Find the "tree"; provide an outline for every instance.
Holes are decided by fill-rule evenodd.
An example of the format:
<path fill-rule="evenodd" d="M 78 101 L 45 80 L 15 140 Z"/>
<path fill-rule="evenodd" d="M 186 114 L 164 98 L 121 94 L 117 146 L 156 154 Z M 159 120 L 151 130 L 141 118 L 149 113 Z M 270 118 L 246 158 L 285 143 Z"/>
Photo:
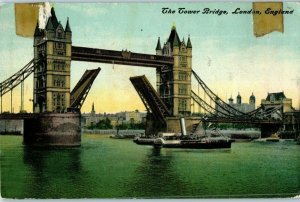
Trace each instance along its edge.
<path fill-rule="evenodd" d="M 90 129 L 111 129 L 114 127 L 111 125 L 111 121 L 110 119 L 106 117 L 105 119 L 98 120 L 100 121 L 98 122 L 93 126 L 87 127 Z"/>

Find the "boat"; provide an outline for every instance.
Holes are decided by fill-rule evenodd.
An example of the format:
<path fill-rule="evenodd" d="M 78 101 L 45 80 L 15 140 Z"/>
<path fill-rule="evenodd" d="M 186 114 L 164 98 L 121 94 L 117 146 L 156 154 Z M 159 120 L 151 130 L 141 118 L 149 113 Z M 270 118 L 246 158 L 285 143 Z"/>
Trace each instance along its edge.
<path fill-rule="evenodd" d="M 280 139 L 276 133 L 274 135 L 273 133 L 270 137 L 266 138 L 266 141 L 269 142 L 279 142 Z"/>
<path fill-rule="evenodd" d="M 117 134 L 115 135 L 111 135 L 110 138 L 115 139 L 132 139 L 137 135 L 133 134 Z"/>
<path fill-rule="evenodd" d="M 206 138 L 192 139 L 187 139 L 171 140 L 167 140 L 163 138 L 156 138 L 153 144 L 156 147 L 175 148 L 182 148 L 201 149 L 212 149 L 227 148 L 231 148 L 231 143 L 234 141 L 228 138 L 222 138 L 204 137 Z"/>
<path fill-rule="evenodd" d="M 182 134 L 170 133 L 166 133 L 160 132 L 156 135 L 148 136 L 136 136 L 133 141 L 134 142 L 137 144 L 144 145 L 153 145 L 155 140 L 162 138 L 168 140 L 176 140 L 180 139 L 180 135 Z"/>
<path fill-rule="evenodd" d="M 231 148 L 231 144 L 234 140 L 223 136 L 216 130 L 215 134 L 207 134 L 202 131 L 199 134 L 199 129 L 197 132 L 187 135 L 185 127 L 185 122 L 183 118 L 181 118 L 181 133 L 166 133 L 160 132 L 157 136 L 147 137 L 137 137 L 133 140 L 136 144 L 145 145 L 152 145 L 158 148 L 164 147 L 165 148 L 180 148 L 203 149 L 210 149 L 227 148 Z"/>
<path fill-rule="evenodd" d="M 137 143 L 135 144 L 144 145 L 153 145 L 154 141 L 156 138 L 150 137 L 135 137 L 133 140 L 133 142 Z"/>

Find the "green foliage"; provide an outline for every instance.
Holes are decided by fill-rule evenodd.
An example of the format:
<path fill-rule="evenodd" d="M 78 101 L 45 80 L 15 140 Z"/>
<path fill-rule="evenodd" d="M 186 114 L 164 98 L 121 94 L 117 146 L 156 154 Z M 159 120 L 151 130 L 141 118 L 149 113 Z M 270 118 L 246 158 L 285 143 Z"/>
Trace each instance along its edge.
<path fill-rule="evenodd" d="M 94 125 L 89 126 L 86 128 L 92 130 L 95 129 L 113 129 L 113 127 L 109 118 L 106 118 L 99 121 L 99 122 Z M 145 129 L 145 123 L 136 123 L 130 122 L 132 123 L 123 123 L 116 126 L 115 128 L 120 130 L 133 129 Z"/>
<path fill-rule="evenodd" d="M 145 129 L 145 123 L 123 123 L 118 125 L 117 124 L 116 128 L 121 130 L 132 129 Z"/>
<path fill-rule="evenodd" d="M 88 129 L 112 129 L 113 127 L 111 124 L 111 120 L 107 118 L 104 119 L 100 120 L 99 121 L 99 122 L 94 125 L 89 126 Z"/>

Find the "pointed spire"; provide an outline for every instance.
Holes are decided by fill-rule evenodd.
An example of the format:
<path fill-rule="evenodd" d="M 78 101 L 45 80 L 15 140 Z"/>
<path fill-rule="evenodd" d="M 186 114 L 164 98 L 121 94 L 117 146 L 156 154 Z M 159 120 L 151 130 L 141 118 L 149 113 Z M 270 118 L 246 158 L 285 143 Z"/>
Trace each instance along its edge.
<path fill-rule="evenodd" d="M 185 47 L 186 45 L 185 40 L 183 36 L 182 44 L 183 43 Z"/>
<path fill-rule="evenodd" d="M 174 49 L 172 48 L 176 46 L 178 47 L 180 46 L 180 42 L 181 43 L 177 32 L 176 29 L 175 22 L 174 25 L 173 24 L 172 29 L 168 39 L 167 38 L 167 42 L 169 42 L 171 46 L 172 51 Z"/>
<path fill-rule="evenodd" d="M 95 112 L 94 106 L 94 102 L 93 101 L 92 108 L 92 112 Z"/>
<path fill-rule="evenodd" d="M 173 22 L 172 29 L 172 30 L 176 30 L 176 26 L 175 22 Z"/>
<path fill-rule="evenodd" d="M 64 29 L 62 25 L 60 20 L 58 23 L 58 26 L 55 28 L 58 29 L 58 27 L 61 27 L 63 31 Z"/>
<path fill-rule="evenodd" d="M 69 24 L 69 18 L 68 16 L 67 21 L 65 29 L 65 32 L 70 32 L 71 33 L 72 32 Z"/>
<path fill-rule="evenodd" d="M 180 44 L 178 37 L 178 36 L 179 35 L 175 34 L 173 45 L 173 47 L 179 47 L 179 42 Z"/>
<path fill-rule="evenodd" d="M 191 39 L 190 41 L 190 36 L 189 34 L 187 44 L 187 48 L 192 48 Z"/>
<path fill-rule="evenodd" d="M 241 97 L 239 92 L 238 91 L 237 100 L 237 104 L 241 104 Z"/>
<path fill-rule="evenodd" d="M 39 27 L 38 20 L 37 22 L 34 34 L 34 36 L 41 36 L 41 33 Z"/>
<path fill-rule="evenodd" d="M 47 31 L 50 30 L 54 31 L 54 28 L 52 22 L 52 17 L 49 17 L 45 28 Z"/>
<path fill-rule="evenodd" d="M 53 27 L 56 29 L 59 23 L 56 16 L 54 9 L 54 7 L 52 7 L 51 10 L 51 15 Z"/>
<path fill-rule="evenodd" d="M 157 43 L 156 50 L 161 50 L 160 37 L 158 37 L 158 42 Z"/>

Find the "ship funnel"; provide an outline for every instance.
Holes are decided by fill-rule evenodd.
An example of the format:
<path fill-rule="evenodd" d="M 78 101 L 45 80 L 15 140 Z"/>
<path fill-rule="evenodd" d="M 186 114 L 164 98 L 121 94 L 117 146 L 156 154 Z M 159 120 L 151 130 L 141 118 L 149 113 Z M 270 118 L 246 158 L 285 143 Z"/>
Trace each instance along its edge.
<path fill-rule="evenodd" d="M 187 134 L 186 130 L 185 121 L 184 117 L 181 117 L 180 120 L 181 129 L 182 135 L 186 136 Z"/>

